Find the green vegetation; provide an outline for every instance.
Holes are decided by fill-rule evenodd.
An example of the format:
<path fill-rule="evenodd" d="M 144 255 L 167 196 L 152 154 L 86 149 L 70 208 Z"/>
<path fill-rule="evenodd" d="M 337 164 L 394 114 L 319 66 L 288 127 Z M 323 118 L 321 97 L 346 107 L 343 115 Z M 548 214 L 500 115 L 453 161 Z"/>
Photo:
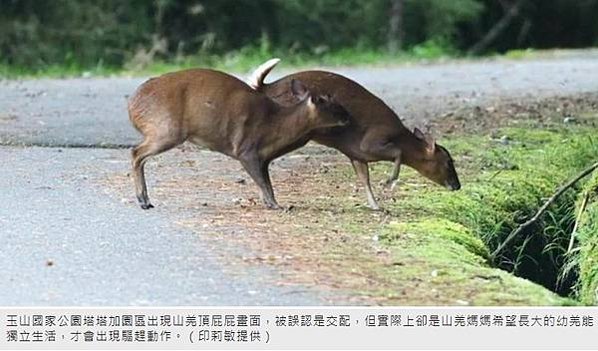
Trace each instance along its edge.
<path fill-rule="evenodd" d="M 572 249 L 569 255 L 566 269 L 574 270 L 579 268 L 579 278 L 576 287 L 580 301 L 585 304 L 592 305 L 598 305 L 598 174 L 595 174 L 591 180 L 587 182 L 581 192 L 579 204 L 576 213 L 579 213 L 580 207 L 583 202 L 583 198 L 587 197 L 586 206 L 578 219 L 580 223 L 576 235 L 577 246 Z"/>
<path fill-rule="evenodd" d="M 119 71 L 150 72 L 194 66 L 206 66 L 239 70 L 245 70 L 269 57 L 278 56 L 293 66 L 324 64 L 328 65 L 396 62 L 408 59 L 433 58 L 464 55 L 474 47 L 481 54 L 511 51 L 511 55 L 519 56 L 526 48 L 577 48 L 598 44 L 598 22 L 594 21 L 598 8 L 598 0 L 529 0 L 507 1 L 483 0 L 382 0 L 378 1 L 340 0 L 179 0 L 130 1 L 102 0 L 59 0 L 53 1 L 11 0 L 0 2 L 0 72 L 1 76 L 48 75 L 112 74 Z M 489 39 L 488 35 L 505 16 L 509 23 Z M 515 5 L 518 10 L 512 19 L 508 14 Z"/>
<path fill-rule="evenodd" d="M 502 270 L 493 267 L 487 259 L 488 252 L 482 241 L 467 228 L 449 220 L 428 218 L 409 222 L 391 223 L 384 228 L 380 237 L 382 244 L 391 250 L 392 266 L 379 273 L 399 286 L 423 286 L 413 289 L 413 301 L 426 304 L 438 304 L 497 305 L 565 305 L 574 304 L 572 300 L 562 298 L 546 289 L 528 280 L 518 278 Z M 386 295 L 392 299 L 394 292 L 388 291 Z"/>
<path fill-rule="evenodd" d="M 264 51 L 250 47 L 220 55 L 215 54 L 184 58 L 175 62 L 157 60 L 140 65 L 131 64 L 121 68 L 98 65 L 93 67 L 86 67 L 75 64 L 68 66 L 54 65 L 35 68 L 18 67 L 0 64 L 0 77 L 12 78 L 27 77 L 53 77 L 57 78 L 87 76 L 139 76 L 156 75 L 177 70 L 200 67 L 214 68 L 230 72 L 249 72 L 270 58 L 277 57 L 285 58 L 279 65 L 283 67 L 305 68 L 323 65 L 329 66 L 339 66 L 366 65 L 377 66 L 425 60 L 439 60 L 457 57 L 456 53 L 451 52 L 441 44 L 434 42 L 426 42 L 398 55 L 390 55 L 387 51 L 346 49 L 326 53 L 318 56 L 306 54 L 298 54 L 287 57 L 284 53 L 279 50 L 274 52 Z"/>
<path fill-rule="evenodd" d="M 500 129 L 491 136 L 468 135 L 455 137 L 442 142 L 458 157 L 457 163 L 464 186 L 460 192 L 447 192 L 437 187 L 421 187 L 419 179 L 411 172 L 404 173 L 401 196 L 388 209 L 402 222 L 389 224 L 384 228 L 381 240 L 392 252 L 397 265 L 386 273 L 399 279 L 423 279 L 434 286 L 447 284 L 460 291 L 470 291 L 462 299 L 475 304 L 494 304 L 491 299 L 517 304 L 570 304 L 571 300 L 559 300 L 531 281 L 538 283 L 559 294 L 577 299 L 586 304 L 596 304 L 596 289 L 598 285 L 598 211 L 596 188 L 598 183 L 597 176 L 581 190 L 583 183 L 565 193 L 547 212 L 537 225 L 514 240 L 504 251 L 496 262 L 491 262 L 489 255 L 517 225 L 529 218 L 560 185 L 595 161 L 598 150 L 594 127 L 551 125 L 541 127 L 524 123 L 519 126 Z M 575 201 L 586 191 L 592 194 L 578 231 L 577 245 L 573 255 L 566 253 L 575 217 Z M 385 164 L 374 167 L 373 177 L 381 177 L 390 169 Z M 528 280 L 514 280 L 504 271 L 508 271 Z M 429 272 L 435 272 L 432 280 Z"/>

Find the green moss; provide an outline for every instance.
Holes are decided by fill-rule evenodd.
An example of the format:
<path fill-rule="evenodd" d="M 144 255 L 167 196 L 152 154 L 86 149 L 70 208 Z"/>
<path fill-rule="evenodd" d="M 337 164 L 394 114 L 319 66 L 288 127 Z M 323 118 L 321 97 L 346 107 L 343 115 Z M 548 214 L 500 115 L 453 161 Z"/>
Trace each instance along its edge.
<path fill-rule="evenodd" d="M 433 235 L 435 240 L 441 240 L 451 244 L 455 244 L 464 248 L 467 252 L 472 254 L 476 257 L 481 257 L 487 259 L 491 256 L 486 247 L 482 241 L 471 233 L 468 229 L 461 225 L 447 220 L 430 218 L 418 222 L 410 223 L 391 223 L 386 229 L 382 235 L 381 240 L 392 242 L 395 234 L 407 231 L 419 236 L 424 235 Z"/>
<path fill-rule="evenodd" d="M 510 136 L 509 144 L 504 145 L 490 138 L 465 138 L 455 141 L 449 141 L 445 144 L 457 157 L 457 167 L 459 167 L 459 158 L 469 157 L 466 171 L 462 173 L 463 190 L 459 192 L 446 192 L 437 188 L 429 188 L 422 192 L 410 194 L 397 204 L 397 207 L 418 207 L 427 214 L 432 213 L 464 225 L 485 240 L 490 247 L 495 246 L 512 227 L 537 209 L 544 197 L 550 194 L 563 182 L 593 160 L 598 150 L 598 145 L 594 144 L 587 130 L 578 129 L 576 139 L 569 138 L 569 130 L 558 131 L 517 129 L 502 130 L 500 134 Z"/>
<path fill-rule="evenodd" d="M 421 262 L 442 268 L 444 283 L 469 291 L 471 303 L 481 304 L 512 303 L 521 304 L 571 304 L 572 300 L 559 298 L 548 290 L 527 280 L 518 278 L 495 268 L 499 267 L 542 284 L 552 290 L 558 290 L 557 278 L 564 261 L 563 248 L 568 240 L 567 232 L 573 223 L 572 208 L 576 194 L 575 189 L 565 194 L 530 231 L 515 239 L 493 264 L 488 262 L 489 255 L 517 225 L 523 222 L 533 214 L 548 196 L 573 175 L 593 162 L 598 152 L 598 146 L 593 140 L 594 130 L 582 127 L 565 128 L 552 126 L 543 128 L 507 128 L 496 131 L 497 138 L 486 136 L 466 136 L 442 141 L 454 156 L 464 186 L 460 192 L 448 192 L 438 187 L 421 186 L 422 179 L 413 172 L 403 172 L 400 198 L 387 209 L 395 216 L 404 219 L 402 223 L 389 224 L 383 232 L 383 243 L 392 249 L 394 256 L 405 259 L 405 251 L 422 266 Z M 581 295 L 585 296 L 583 302 L 595 297 L 595 290 L 598 283 L 598 269 L 596 247 L 597 220 L 580 231 L 580 242 L 587 242 L 582 250 L 582 274 Z M 378 166 L 372 170 L 375 177 L 389 171 L 389 166 Z M 482 284 L 477 282 L 479 275 L 499 278 L 481 278 Z"/>
<path fill-rule="evenodd" d="M 527 280 L 515 277 L 504 271 L 492 267 L 488 261 L 489 253 L 482 241 L 460 224 L 440 219 L 429 218 L 418 222 L 401 223 L 394 222 L 387 225 L 381 235 L 381 242 L 392 248 L 393 266 L 384 273 L 391 281 L 415 283 L 422 289 L 414 289 L 411 293 L 410 301 L 414 304 L 458 304 L 481 305 L 562 305 L 574 303 L 570 300 L 562 298 L 542 287 Z M 386 294 L 392 297 L 392 292 Z"/>

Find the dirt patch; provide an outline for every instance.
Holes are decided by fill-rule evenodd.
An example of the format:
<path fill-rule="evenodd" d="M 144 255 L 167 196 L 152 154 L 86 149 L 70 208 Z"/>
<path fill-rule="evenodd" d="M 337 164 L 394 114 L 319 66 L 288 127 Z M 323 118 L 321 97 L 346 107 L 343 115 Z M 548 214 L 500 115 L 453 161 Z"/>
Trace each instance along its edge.
<path fill-rule="evenodd" d="M 557 96 L 550 98 L 544 98 L 536 100 L 521 101 L 514 99 L 500 99 L 483 106 L 465 107 L 445 112 L 443 116 L 427 123 L 426 127 L 432 130 L 438 136 L 480 133 L 489 133 L 498 128 L 516 125 L 522 122 L 531 123 L 540 126 L 555 122 L 570 123 L 584 123 L 588 122 L 587 114 L 598 110 L 598 93 L 587 93 L 574 96 Z M 591 119 L 591 123 L 595 123 L 595 119 Z"/>

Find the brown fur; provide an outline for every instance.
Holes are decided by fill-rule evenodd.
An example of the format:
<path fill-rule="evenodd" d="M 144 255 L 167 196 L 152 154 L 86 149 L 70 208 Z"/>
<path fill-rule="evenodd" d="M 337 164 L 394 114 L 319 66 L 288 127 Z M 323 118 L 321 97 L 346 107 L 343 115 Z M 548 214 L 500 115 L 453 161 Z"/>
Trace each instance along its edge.
<path fill-rule="evenodd" d="M 138 199 L 143 209 L 152 207 L 148 199 L 143 166 L 147 158 L 173 148 L 187 140 L 239 160 L 260 188 L 263 201 L 269 208 L 278 208 L 273 193 L 268 172 L 268 165 L 272 160 L 286 152 L 288 147 L 318 128 L 345 125 L 348 120 L 347 112 L 333 102 L 319 97 L 312 97 L 300 82 L 294 81 L 291 91 L 297 102 L 282 107 L 263 94 L 252 89 L 237 78 L 221 72 L 204 69 L 195 69 L 166 74 L 143 83 L 129 100 L 128 110 L 131 122 L 144 137 L 143 142 L 132 150 L 134 176 Z"/>
<path fill-rule="evenodd" d="M 293 104 L 296 100 L 289 92 L 289 85 L 292 80 L 301 80 L 314 94 L 329 94 L 348 111 L 351 117 L 350 127 L 321 129 L 309 134 L 311 139 L 321 144 L 337 149 L 351 159 L 356 172 L 365 185 L 370 207 L 378 210 L 379 207 L 372 193 L 369 178 L 368 163 L 378 161 L 391 161 L 395 163 L 395 169 L 387 184 L 393 186 L 397 180 L 401 164 L 405 164 L 415 169 L 424 176 L 439 184 L 455 190 L 461 187 L 451 157 L 447 150 L 437 144 L 428 136 L 423 135 L 419 130 L 412 132 L 403 125 L 396 113 L 380 99 L 359 84 L 341 75 L 323 71 L 304 71 L 287 76 L 269 84 L 263 84 L 263 75 L 258 82 L 257 90 L 261 91 L 278 102 L 285 105 Z"/>

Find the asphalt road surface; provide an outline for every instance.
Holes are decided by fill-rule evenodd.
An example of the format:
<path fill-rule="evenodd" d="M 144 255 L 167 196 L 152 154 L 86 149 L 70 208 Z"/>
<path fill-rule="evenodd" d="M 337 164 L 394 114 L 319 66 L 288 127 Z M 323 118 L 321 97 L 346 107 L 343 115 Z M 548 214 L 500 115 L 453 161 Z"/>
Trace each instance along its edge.
<path fill-rule="evenodd" d="M 261 283 L 256 277 L 277 275 L 276 271 L 263 267 L 246 268 L 244 272 L 230 273 L 225 268 L 226 262 L 212 253 L 212 249 L 201 236 L 174 224 L 165 208 L 143 211 L 129 201 L 119 201 L 99 188 L 96 181 L 111 172 L 126 172 L 129 166 L 129 147 L 140 139 L 127 119 L 125 98 L 145 79 L 133 78 L 48 79 L 0 82 L 0 200 L 0 305 L 307 305 L 344 302 L 342 298 L 330 297 L 334 293 L 299 287 L 282 287 Z M 387 68 L 351 68 L 334 70 L 357 80 L 381 97 L 398 112 L 408 125 L 415 125 L 464 106 L 482 106 L 498 100 L 534 100 L 556 96 L 567 96 L 598 91 L 598 58 L 595 52 L 558 58 L 515 61 L 468 62 Z M 274 71 L 272 77 L 280 76 L 284 71 Z"/>

